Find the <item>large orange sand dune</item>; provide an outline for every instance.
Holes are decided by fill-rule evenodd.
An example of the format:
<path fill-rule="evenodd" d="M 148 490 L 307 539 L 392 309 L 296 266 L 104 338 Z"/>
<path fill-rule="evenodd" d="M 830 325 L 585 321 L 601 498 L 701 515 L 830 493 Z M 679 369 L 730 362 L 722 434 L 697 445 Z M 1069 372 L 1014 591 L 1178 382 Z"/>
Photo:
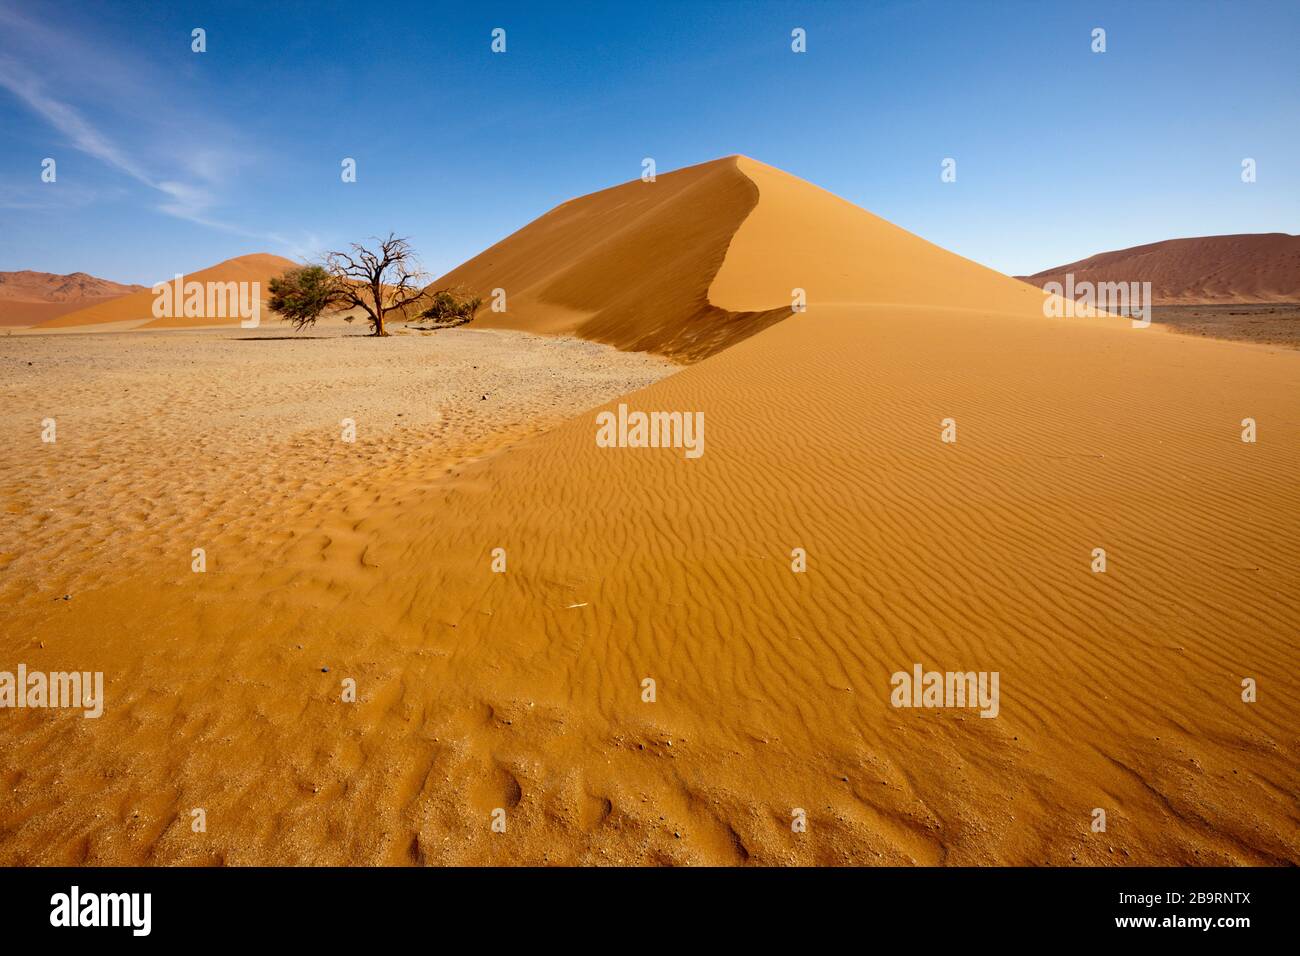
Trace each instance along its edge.
<path fill-rule="evenodd" d="M 662 175 L 654 183 L 639 180 L 566 202 L 436 281 L 435 287 L 464 287 L 484 298 L 476 324 L 536 332 L 574 334 L 630 349 L 654 351 L 687 360 L 703 358 L 790 316 L 797 289 L 810 304 L 875 303 L 912 307 L 970 302 L 980 308 L 1042 317 L 1042 294 L 1000 274 L 952 254 L 833 195 L 765 164 L 738 155 Z M 494 312 L 490 306 L 493 289 L 506 291 L 506 312 Z"/>
<path fill-rule="evenodd" d="M 661 176 L 654 182 L 635 181 L 566 202 L 434 282 L 434 287 L 465 287 L 485 299 L 476 322 L 483 326 L 582 336 L 630 350 L 653 351 L 687 360 L 707 356 L 789 315 L 789 292 L 753 311 L 721 309 L 708 298 L 710 283 L 725 258 L 730 240 L 757 203 L 757 188 L 732 158 L 703 164 Z M 490 305 L 496 288 L 506 292 L 506 312 L 494 312 Z"/>
<path fill-rule="evenodd" d="M 0 811 L 9 861 L 159 862 L 1288 863 L 1300 862 L 1300 667 L 1300 353 L 1180 337 L 1114 319 L 1044 319 L 1041 293 L 936 248 L 811 186 L 747 159 L 733 159 L 628 186 L 564 206 L 462 268 L 464 280 L 512 289 L 506 321 L 707 359 L 621 400 L 633 409 L 705 413 L 706 450 L 598 448 L 593 413 L 441 478 L 415 459 L 343 488 L 338 510 L 286 509 L 282 534 L 261 542 L 213 541 L 222 573 L 191 575 L 185 535 L 155 565 L 111 569 L 100 588 L 67 602 L 35 594 L 7 614 L 8 650 L 49 667 L 103 668 L 111 677 L 104 718 L 20 714 L 5 741 Z M 890 675 L 917 665 L 1001 673 L 1000 714 L 892 708 Z M 694 237 L 679 257 L 668 240 L 641 265 L 655 277 L 633 294 L 606 275 L 640 276 L 626 229 Z M 808 312 L 780 319 L 794 286 L 808 290 Z M 208 833 L 193 835 L 190 808 L 207 808 Z M 357 680 L 359 702 L 340 702 L 344 677 Z M 1240 441 L 1244 417 L 1258 421 L 1259 442 Z M 942 419 L 956 420 L 958 442 L 940 442 Z M 807 549 L 807 573 L 791 571 L 792 549 Z M 1242 702 L 1244 677 L 1258 681 L 1258 702 Z M 1096 547 L 1109 554 L 1105 574 L 1089 569 Z M 508 572 L 492 573 L 495 548 L 508 553 Z M 498 807 L 510 821 L 504 834 L 489 827 Z M 808 832 L 791 831 L 795 811 L 806 811 Z M 657 701 L 643 700 L 644 679 L 657 681 Z M 588 227 L 559 228 L 585 208 Z M 529 234 L 551 220 L 550 243 Z"/>

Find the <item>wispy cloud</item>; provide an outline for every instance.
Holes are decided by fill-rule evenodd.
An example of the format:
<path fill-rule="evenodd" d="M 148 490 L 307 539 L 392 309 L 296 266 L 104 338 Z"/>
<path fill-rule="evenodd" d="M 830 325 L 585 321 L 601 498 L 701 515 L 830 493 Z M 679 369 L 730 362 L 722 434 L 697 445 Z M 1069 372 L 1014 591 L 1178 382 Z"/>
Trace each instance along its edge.
<path fill-rule="evenodd" d="M 41 50 L 41 62 L 85 64 L 97 77 L 97 87 L 116 87 L 121 102 L 135 102 L 150 83 L 129 64 L 105 59 L 102 53 L 61 31 L 25 18 L 0 2 L 0 33 L 5 50 L 0 48 L 0 87 L 66 138 L 68 144 L 158 195 L 154 208 L 163 214 L 208 228 L 263 241 L 270 241 L 293 251 L 301 245 L 278 234 L 255 231 L 225 220 L 219 213 L 223 205 L 222 192 L 231 171 L 247 162 L 247 157 L 232 147 L 212 145 L 234 143 L 238 137 L 211 121 L 204 121 L 211 129 L 179 145 L 164 122 L 153 128 L 133 122 L 132 129 L 137 136 L 155 139 L 157 147 L 132 152 L 73 102 L 74 96 L 54 90 L 47 69 L 34 66 L 27 51 Z M 137 158 L 138 153 L 151 157 L 147 163 Z"/>
<path fill-rule="evenodd" d="M 10 57 L 0 57 L 0 84 L 66 136 L 76 148 L 148 185 L 154 185 L 144 172 L 111 142 L 80 115 L 74 108 L 47 95 L 41 88 L 40 81 L 24 67 Z"/>

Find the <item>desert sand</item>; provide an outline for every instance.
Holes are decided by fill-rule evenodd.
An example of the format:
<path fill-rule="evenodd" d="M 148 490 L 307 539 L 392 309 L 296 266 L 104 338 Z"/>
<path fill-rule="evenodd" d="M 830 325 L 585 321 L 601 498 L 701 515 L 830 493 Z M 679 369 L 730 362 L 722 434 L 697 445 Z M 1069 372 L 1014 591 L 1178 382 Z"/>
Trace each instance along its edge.
<path fill-rule="evenodd" d="M 103 573 L 96 554 L 120 563 L 165 556 L 179 535 L 205 539 L 239 530 L 243 543 L 255 548 L 261 534 L 277 535 L 283 506 L 316 506 L 335 492 L 334 483 L 366 480 L 370 468 L 411 462 L 448 471 L 482 453 L 552 427 L 581 410 L 678 370 L 669 360 L 638 353 L 623 353 L 585 341 L 485 330 L 429 333 L 396 329 L 391 342 L 378 349 L 360 326 L 332 320 L 303 335 L 278 322 L 255 329 L 111 335 L 70 334 L 0 338 L 5 374 L 5 447 L 29 452 L 5 456 L 2 469 L 7 521 L 0 592 L 6 600 L 40 585 L 77 594 Z M 56 421 L 56 442 L 31 455 L 31 427 L 49 417 Z M 356 423 L 356 442 L 342 442 L 344 418 Z M 60 503 L 58 508 L 37 507 L 47 492 Z"/>
<path fill-rule="evenodd" d="M 248 396 L 243 426 L 201 387 L 105 376 L 75 392 L 55 446 L 39 444 L 39 421 L 57 395 L 35 373 L 5 405 L 5 506 L 23 530 L 8 537 L 0 654 L 34 668 L 104 670 L 108 700 L 98 721 L 61 711 L 10 711 L 0 743 L 0 863 L 380 863 L 1275 864 L 1300 862 L 1297 633 L 1300 604 L 1300 353 L 1180 336 L 1113 318 L 1045 319 L 1037 290 L 949 253 L 785 173 L 736 156 L 565 203 L 451 274 L 466 285 L 507 288 L 510 311 L 428 340 L 433 347 L 495 324 L 517 332 L 572 335 L 690 362 L 673 375 L 647 365 L 647 381 L 530 438 L 511 435 L 456 465 L 422 418 L 409 439 L 390 419 L 374 459 L 319 438 L 347 403 L 328 396 L 339 370 L 316 365 L 311 342 L 222 343 L 295 350 L 273 385 Z M 676 449 L 598 448 L 594 413 L 616 407 L 704 412 L 708 447 L 693 461 Z M 1001 713 L 891 707 L 890 675 L 913 668 L 1000 672 Z M 282 435 L 249 470 L 202 478 L 208 463 L 289 421 L 315 428 L 307 448 L 288 452 Z M 190 474 L 203 492 L 154 518 L 151 488 L 182 485 Z M 208 384 L 233 368 L 233 353 L 189 352 Z M 386 349 L 425 339 L 363 341 L 387 373 L 403 369 Z M 7 366 L 27 362 L 31 339 L 2 340 Z M 390 377 L 366 370 L 348 384 L 356 396 Z M 219 416 L 200 430 L 168 424 L 173 416 Z M 384 403 L 390 416 L 420 403 L 416 392 Z M 208 548 L 207 573 L 190 572 L 191 548 Z M 84 342 L 163 340 L 160 336 L 79 336 Z M 1244 677 L 1258 681 L 1259 701 L 1242 702 Z M 1258 442 L 1240 440 L 1245 417 L 1258 421 Z M 806 291 L 807 311 L 790 314 L 793 289 Z M 1105 574 L 1089 568 L 1096 547 L 1109 554 Z M 807 550 L 807 572 L 791 571 L 794 548 Z M 956 421 L 958 441 L 940 441 L 943 419 Z M 191 831 L 192 809 L 205 809 L 207 832 Z M 1106 809 L 1107 832 L 1091 831 L 1094 808 Z M 164 457 L 135 476 L 127 463 Z"/>
<path fill-rule="evenodd" d="M 13 327 L 34 325 L 67 313 L 77 311 L 122 296 L 144 290 L 143 286 L 127 285 L 92 276 L 85 273 L 56 274 L 25 270 L 16 272 L 0 272 L 0 327 Z"/>
<path fill-rule="evenodd" d="M 1095 255 L 1079 261 L 1045 270 L 1022 279 L 1039 288 L 1051 281 L 1063 283 L 1066 273 L 1073 273 L 1076 282 L 1151 282 L 1155 304 L 1300 303 L 1300 236 L 1281 233 L 1264 233 L 1173 239 Z"/>
<path fill-rule="evenodd" d="M 1300 350 L 1300 300 L 1291 303 L 1191 304 L 1173 304 L 1159 306 L 1152 310 L 1153 320 L 1162 326 L 1185 334 L 1282 346 Z"/>

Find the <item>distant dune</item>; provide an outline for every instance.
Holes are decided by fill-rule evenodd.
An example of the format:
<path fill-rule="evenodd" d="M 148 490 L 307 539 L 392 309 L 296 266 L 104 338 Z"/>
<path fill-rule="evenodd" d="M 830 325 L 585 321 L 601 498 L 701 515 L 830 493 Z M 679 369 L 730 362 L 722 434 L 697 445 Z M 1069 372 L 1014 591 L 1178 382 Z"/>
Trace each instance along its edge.
<path fill-rule="evenodd" d="M 144 286 L 122 284 L 79 272 L 66 275 L 25 270 L 14 272 L 0 272 L 0 327 L 32 325 L 115 298 L 145 289 Z"/>
<path fill-rule="evenodd" d="M 1065 282 L 1065 275 L 1072 272 L 1075 282 L 1151 282 L 1154 304 L 1272 303 L 1300 301 L 1300 236 L 1281 233 L 1262 233 L 1175 239 L 1099 254 L 1019 279 L 1041 288 L 1048 281 Z"/>
<path fill-rule="evenodd" d="M 41 322 L 38 328 L 44 329 L 112 326 L 116 328 L 179 328 L 239 324 L 239 318 L 155 318 L 153 312 L 154 294 L 148 287 L 138 292 L 108 300 Z M 261 282 L 261 296 L 264 301 L 268 293 L 267 286 L 269 279 L 298 264 L 291 260 L 271 254 L 259 253 L 233 258 L 203 270 L 185 274 L 185 281 L 210 282 Z M 263 312 L 262 322 L 272 321 L 275 317 Z M 160 277 L 164 281 L 172 277 Z"/>

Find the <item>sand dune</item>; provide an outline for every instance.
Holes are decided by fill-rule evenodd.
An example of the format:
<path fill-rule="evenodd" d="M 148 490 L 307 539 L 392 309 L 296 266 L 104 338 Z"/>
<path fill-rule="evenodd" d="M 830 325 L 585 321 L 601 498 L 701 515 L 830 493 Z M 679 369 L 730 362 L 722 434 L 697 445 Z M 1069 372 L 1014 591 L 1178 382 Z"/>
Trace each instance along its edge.
<path fill-rule="evenodd" d="M 0 272 L 0 327 L 33 325 L 117 297 L 143 290 L 143 286 L 122 284 L 81 273 L 55 274 L 26 270 L 17 272 Z"/>
<path fill-rule="evenodd" d="M 280 524 L 261 538 L 214 540 L 221 573 L 189 573 L 194 534 L 182 527 L 160 544 L 156 563 L 101 564 L 100 585 L 63 602 L 54 580 L 6 609 L 4 651 L 39 666 L 105 670 L 110 684 L 103 718 L 17 712 L 0 744 L 5 862 L 1211 864 L 1300 862 L 1300 680 L 1294 637 L 1300 625 L 1300 353 L 1181 337 L 1115 319 L 1044 319 L 1041 293 L 939 249 L 787 175 L 741 157 L 619 187 L 562 206 L 451 274 L 465 283 L 510 289 L 510 312 L 479 320 L 569 332 L 699 362 L 605 406 L 705 413 L 706 451 L 598 447 L 594 412 L 448 473 L 419 453 L 331 484 L 330 500 L 277 505 Z M 1001 673 L 1001 713 L 891 707 L 890 675 L 917 665 Z M 792 287 L 808 290 L 808 312 L 789 315 Z M 206 808 L 209 832 L 191 833 L 190 808 Z M 1240 441 L 1242 418 L 1258 420 L 1259 442 Z M 1241 701 L 1242 678 L 1258 680 L 1259 701 Z M 940 441 L 942 419 L 956 420 L 958 442 Z M 341 702 L 342 679 L 357 681 L 358 702 Z M 1105 574 L 1089 568 L 1097 546 L 1110 556 Z M 792 571 L 792 549 L 807 549 L 807 572 Z M 1094 807 L 1107 810 L 1107 831 L 1091 831 Z M 506 573 L 491 570 L 496 548 L 509 555 Z M 507 832 L 491 831 L 494 810 L 506 812 Z M 790 829 L 795 811 L 807 813 L 807 833 Z"/>
<path fill-rule="evenodd" d="M 480 326 L 577 335 L 630 350 L 651 351 L 685 360 L 699 359 L 720 350 L 789 315 L 789 292 L 748 309 L 732 310 L 718 307 L 709 300 L 709 290 L 734 234 L 756 204 L 757 188 L 732 157 L 661 175 L 652 184 L 638 180 L 566 202 L 434 282 L 434 287 L 463 286 L 485 298 L 475 323 Z M 497 287 L 507 292 L 505 313 L 490 310 L 492 293 Z"/>
<path fill-rule="evenodd" d="M 565 203 L 433 283 L 438 287 L 463 285 L 485 299 L 475 324 L 536 332 L 573 334 L 630 349 L 652 351 L 689 361 L 705 358 L 791 315 L 798 289 L 807 302 L 950 306 L 955 300 L 979 303 L 979 309 L 1042 317 L 1042 296 L 1017 281 L 940 248 L 821 189 L 748 157 L 733 156 L 659 176 L 653 184 L 638 180 Z M 501 314 L 490 309 L 491 292 L 498 287 L 507 293 L 507 311 Z"/>
<path fill-rule="evenodd" d="M 1022 280 L 1040 288 L 1048 281 L 1064 283 L 1066 273 L 1073 273 L 1076 282 L 1151 282 L 1154 304 L 1264 303 L 1300 301 L 1300 236 L 1276 233 L 1174 239 L 1095 255 L 1074 263 L 1045 270 Z"/>
<path fill-rule="evenodd" d="M 782 171 L 746 157 L 736 157 L 737 169 L 754 183 L 761 199 L 733 237 L 724 263 L 709 289 L 710 301 L 725 309 L 751 309 L 790 302 L 794 288 L 804 289 L 809 304 L 853 304 L 960 307 L 1042 317 L 1043 295 L 1008 277 L 949 252 L 834 195 Z"/>
<path fill-rule="evenodd" d="M 136 322 L 138 328 L 189 328 L 240 324 L 238 318 L 214 317 L 192 318 L 178 317 L 156 318 L 153 313 L 154 295 L 150 289 L 96 304 L 40 323 L 39 328 L 55 329 L 59 328 L 107 326 L 122 327 L 119 323 Z M 260 253 L 237 257 L 185 276 L 186 281 L 207 282 L 260 282 L 263 301 L 268 294 L 267 284 L 271 278 L 296 265 L 293 261 L 272 254 Z M 267 312 L 262 318 L 268 320 L 272 318 Z M 159 281 L 168 281 L 172 277 L 164 277 Z"/>

